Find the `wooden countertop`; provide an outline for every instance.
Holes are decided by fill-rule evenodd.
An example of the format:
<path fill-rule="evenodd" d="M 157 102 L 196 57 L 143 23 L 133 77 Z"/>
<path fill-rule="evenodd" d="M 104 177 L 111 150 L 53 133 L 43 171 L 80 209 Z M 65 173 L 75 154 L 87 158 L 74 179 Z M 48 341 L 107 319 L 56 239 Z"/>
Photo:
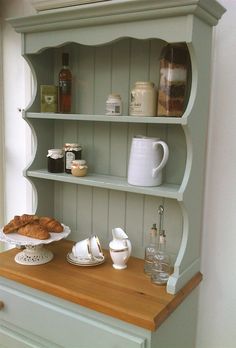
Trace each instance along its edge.
<path fill-rule="evenodd" d="M 72 249 L 73 242 L 66 240 L 53 243 L 47 246 L 54 254 L 53 260 L 46 264 L 34 266 L 28 266 L 17 264 L 14 260 L 15 255 L 19 252 L 19 249 L 12 249 L 0 254 L 0 275 L 28 286 L 56 296 L 94 310 L 111 316 L 124 321 L 152 331 L 156 330 L 162 323 L 201 281 L 202 277 L 201 273 L 197 273 L 176 295 L 171 295 L 166 293 L 165 286 L 159 286 L 153 285 L 143 271 L 143 260 L 131 257 L 129 260 L 127 269 L 120 271 L 113 269 L 111 259 L 107 255 L 105 263 L 95 267 L 80 267 L 69 264 L 66 260 L 66 255 Z"/>

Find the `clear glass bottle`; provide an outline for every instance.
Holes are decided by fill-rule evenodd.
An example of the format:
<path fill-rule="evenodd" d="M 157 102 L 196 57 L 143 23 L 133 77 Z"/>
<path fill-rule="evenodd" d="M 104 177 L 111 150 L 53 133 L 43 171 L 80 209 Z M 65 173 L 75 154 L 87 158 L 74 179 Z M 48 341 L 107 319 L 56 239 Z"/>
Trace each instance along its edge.
<path fill-rule="evenodd" d="M 72 81 L 72 74 L 69 68 L 69 54 L 67 53 L 63 53 L 62 56 L 62 68 L 59 73 L 59 112 L 62 113 L 70 113 L 71 111 L 71 105 L 72 99 L 71 101 Z"/>
<path fill-rule="evenodd" d="M 167 283 L 171 270 L 171 265 L 170 258 L 167 252 L 166 251 L 166 238 L 165 231 L 160 229 L 159 234 L 159 243 L 158 250 L 154 256 L 153 259 L 151 275 L 151 282 L 158 285 L 162 285 Z"/>
<path fill-rule="evenodd" d="M 153 224 L 152 228 L 150 230 L 149 239 L 149 243 L 146 247 L 145 249 L 144 268 L 144 272 L 148 275 L 150 276 L 151 274 L 153 259 L 154 256 L 158 249 L 158 235 L 157 231 L 156 224 Z"/>

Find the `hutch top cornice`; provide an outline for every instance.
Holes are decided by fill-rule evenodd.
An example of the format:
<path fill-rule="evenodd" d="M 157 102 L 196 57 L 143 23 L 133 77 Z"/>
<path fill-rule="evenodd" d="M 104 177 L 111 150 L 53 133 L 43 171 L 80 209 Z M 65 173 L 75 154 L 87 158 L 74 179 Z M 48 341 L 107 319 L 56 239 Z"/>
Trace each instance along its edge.
<path fill-rule="evenodd" d="M 141 20 L 150 20 L 162 18 L 175 17 L 194 15 L 206 23 L 212 26 L 217 24 L 222 15 L 225 11 L 224 7 L 214 0 L 126 0 L 113 0 L 96 3 L 69 7 L 60 9 L 41 12 L 40 14 L 24 17 L 10 19 L 10 22 L 17 32 L 25 33 L 30 32 L 41 32 L 79 27 L 85 27 L 108 24 L 112 24 L 128 22 L 133 22 Z"/>

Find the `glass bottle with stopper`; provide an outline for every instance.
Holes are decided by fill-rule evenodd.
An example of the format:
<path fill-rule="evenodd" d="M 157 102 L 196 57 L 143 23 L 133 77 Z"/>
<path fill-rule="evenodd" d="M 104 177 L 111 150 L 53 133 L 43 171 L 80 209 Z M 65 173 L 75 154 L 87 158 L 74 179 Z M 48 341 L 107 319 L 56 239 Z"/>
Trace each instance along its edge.
<path fill-rule="evenodd" d="M 170 257 L 166 251 L 166 236 L 165 231 L 163 228 L 163 219 L 164 209 L 162 205 L 160 205 L 158 209 L 159 219 L 159 242 L 158 249 L 153 258 L 152 268 L 151 275 L 151 279 L 152 283 L 159 285 L 161 285 L 166 284 L 169 278 L 171 267 Z"/>
<path fill-rule="evenodd" d="M 157 252 L 158 248 L 158 235 L 156 225 L 154 223 L 150 230 L 149 239 L 149 243 L 146 247 L 145 249 L 144 268 L 144 272 L 148 275 L 150 276 L 151 274 L 152 265 L 153 261 L 154 254 Z"/>

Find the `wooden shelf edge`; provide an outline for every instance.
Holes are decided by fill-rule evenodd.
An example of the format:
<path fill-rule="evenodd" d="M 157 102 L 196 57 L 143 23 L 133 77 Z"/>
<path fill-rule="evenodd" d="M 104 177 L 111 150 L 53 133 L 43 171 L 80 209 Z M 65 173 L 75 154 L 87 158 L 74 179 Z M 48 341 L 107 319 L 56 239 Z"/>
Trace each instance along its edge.
<path fill-rule="evenodd" d="M 164 308 L 162 312 L 154 319 L 155 325 L 155 329 L 157 329 L 167 318 L 170 314 L 172 312 L 177 308 L 192 291 L 199 285 L 202 280 L 203 276 L 201 272 L 199 272 L 180 290 L 179 291 L 168 306 L 169 307 Z"/>
<path fill-rule="evenodd" d="M 20 251 L 16 249 L 12 249 L 0 254 L 0 276 L 29 287 L 82 306 L 109 316 L 151 331 L 155 331 L 198 285 L 203 277 L 199 271 L 176 295 L 171 295 L 166 293 L 165 287 L 153 286 L 143 273 L 143 260 L 132 258 L 129 262 L 129 266 L 125 272 L 118 272 L 113 270 L 111 261 L 107 255 L 105 264 L 93 269 L 88 270 L 70 265 L 64 257 L 71 248 L 73 241 L 64 240 L 47 246 L 53 251 L 55 258 L 47 264 L 35 267 L 28 267 L 17 264 L 14 260 L 15 254 Z M 96 291 L 89 285 L 96 283 Z M 59 268 L 61 273 L 60 280 L 58 277 L 58 272 Z M 71 286 L 71 281 L 74 285 L 73 289 Z"/>

